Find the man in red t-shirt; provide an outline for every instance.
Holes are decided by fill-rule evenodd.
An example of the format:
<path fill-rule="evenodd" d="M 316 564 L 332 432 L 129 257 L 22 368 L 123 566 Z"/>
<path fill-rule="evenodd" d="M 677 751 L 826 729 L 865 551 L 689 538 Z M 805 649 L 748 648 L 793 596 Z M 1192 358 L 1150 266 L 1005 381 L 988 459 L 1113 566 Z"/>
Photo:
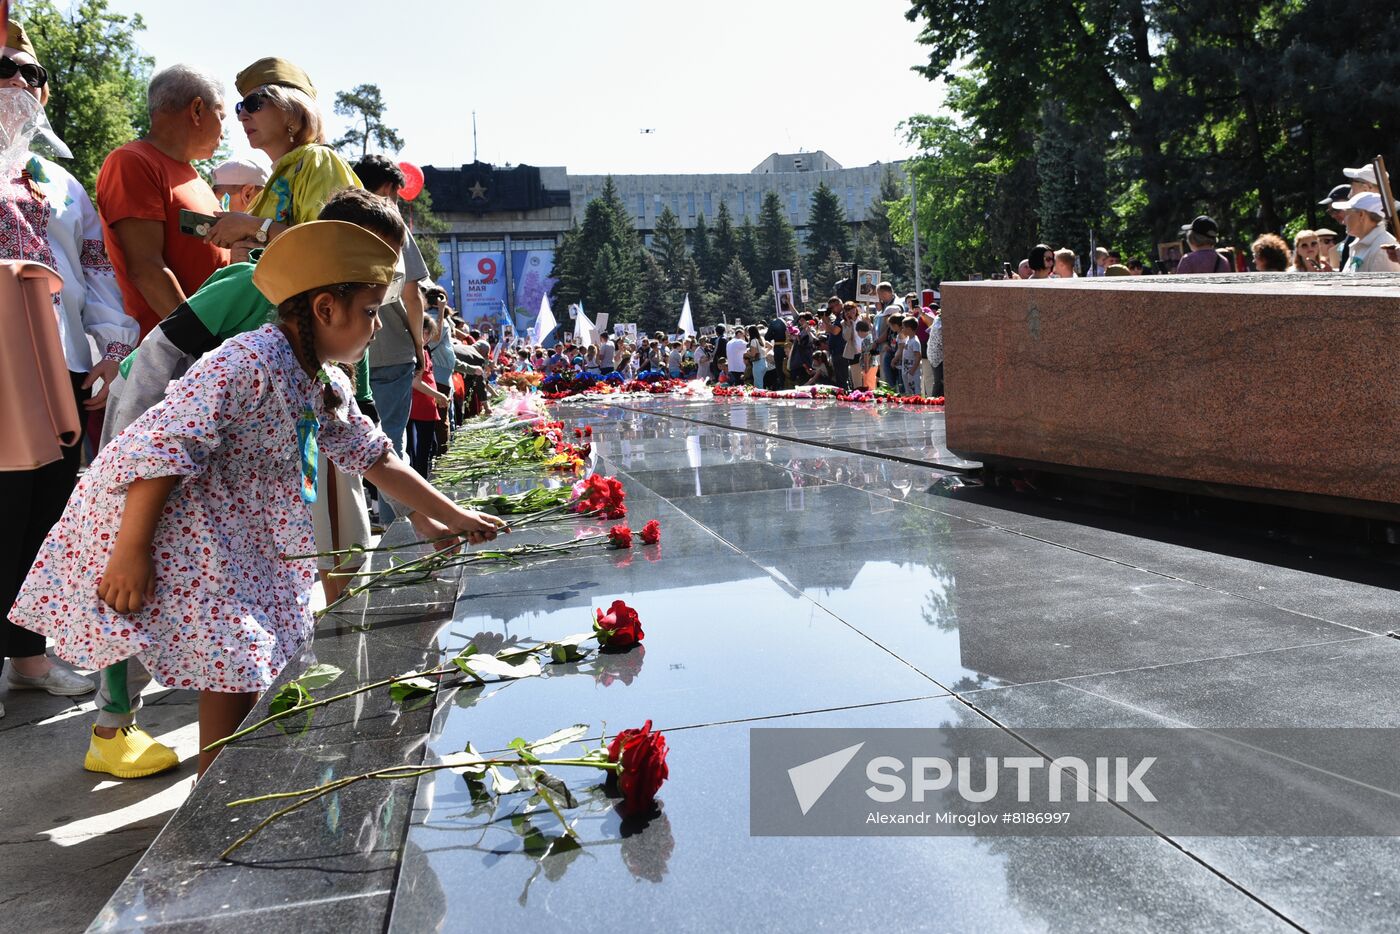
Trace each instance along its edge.
<path fill-rule="evenodd" d="M 184 302 L 213 273 L 229 263 L 229 252 L 178 230 L 181 209 L 209 216 L 220 208 L 212 190 L 190 163 L 213 156 L 221 138 L 224 113 L 222 84 L 188 65 L 175 65 L 155 75 L 147 91 L 151 128 L 146 136 L 110 152 L 97 178 L 97 198 L 109 255 L 123 294 L 126 313 L 139 322 L 142 337 Z"/>

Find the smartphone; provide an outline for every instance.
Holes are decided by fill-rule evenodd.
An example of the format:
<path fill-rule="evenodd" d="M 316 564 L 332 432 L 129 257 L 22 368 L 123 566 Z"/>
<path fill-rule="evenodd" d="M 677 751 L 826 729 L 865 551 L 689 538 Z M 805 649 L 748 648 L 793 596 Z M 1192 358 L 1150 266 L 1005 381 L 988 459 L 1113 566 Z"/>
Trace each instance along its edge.
<path fill-rule="evenodd" d="M 209 231 L 216 222 L 218 218 L 183 209 L 179 212 L 179 229 L 181 233 L 202 238 L 208 235 Z"/>

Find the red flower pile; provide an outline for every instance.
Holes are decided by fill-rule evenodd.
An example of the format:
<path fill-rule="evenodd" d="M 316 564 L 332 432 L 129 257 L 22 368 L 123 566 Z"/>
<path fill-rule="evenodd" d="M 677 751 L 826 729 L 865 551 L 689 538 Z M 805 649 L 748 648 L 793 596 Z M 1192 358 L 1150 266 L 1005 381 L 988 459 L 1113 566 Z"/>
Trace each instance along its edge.
<path fill-rule="evenodd" d="M 619 549 L 630 549 L 632 546 L 633 532 L 628 526 L 620 524 L 610 528 L 607 534 L 610 542 L 615 547 Z"/>
<path fill-rule="evenodd" d="M 641 810 L 650 807 L 658 791 L 669 775 L 666 759 L 668 750 L 664 735 L 660 731 L 652 732 L 652 721 L 648 719 L 642 728 L 624 730 L 615 737 L 608 750 L 609 761 L 621 763 L 622 769 L 615 779 L 617 789 L 621 792 L 625 803 L 631 809 Z"/>
<path fill-rule="evenodd" d="M 643 527 L 640 534 L 642 542 L 647 545 L 654 545 L 659 543 L 661 532 L 659 522 L 654 519 L 647 522 Z"/>
<path fill-rule="evenodd" d="M 627 510 L 624 502 L 626 494 L 622 483 L 615 477 L 605 477 L 595 474 L 575 484 L 570 510 L 582 514 L 600 514 L 611 520 L 619 519 L 625 517 Z"/>
<path fill-rule="evenodd" d="M 741 399 L 745 398 L 791 400 L 831 400 L 856 403 L 894 404 L 912 406 L 944 406 L 945 400 L 944 396 L 934 397 L 881 395 L 865 391 L 850 391 L 829 386 L 805 387 L 799 390 L 779 392 L 742 386 L 721 386 L 713 388 L 713 396 L 717 398 Z"/>
<path fill-rule="evenodd" d="M 636 610 L 621 600 L 615 600 L 606 612 L 601 609 L 595 610 L 594 631 L 600 646 L 611 649 L 624 649 L 640 644 L 644 638 L 644 633 Z"/>

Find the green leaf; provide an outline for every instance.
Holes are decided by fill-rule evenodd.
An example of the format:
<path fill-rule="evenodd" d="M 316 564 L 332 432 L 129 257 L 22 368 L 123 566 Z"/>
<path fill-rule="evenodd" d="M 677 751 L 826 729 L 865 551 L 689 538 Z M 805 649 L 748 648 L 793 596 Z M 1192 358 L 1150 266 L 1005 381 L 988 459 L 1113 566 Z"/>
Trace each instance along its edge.
<path fill-rule="evenodd" d="M 539 676 L 543 672 L 539 659 L 533 655 L 529 655 L 516 665 L 492 655 L 476 654 L 464 660 L 453 659 L 460 668 L 464 664 L 477 674 L 488 674 L 503 678 L 525 678 Z"/>
<path fill-rule="evenodd" d="M 550 649 L 551 659 L 555 664 L 564 664 L 579 661 L 585 656 L 576 646 L 569 645 L 553 644 Z"/>
<path fill-rule="evenodd" d="M 269 712 L 274 715 L 279 714 L 300 706 L 304 703 L 310 703 L 314 699 L 298 681 L 290 681 L 277 691 L 269 705 Z"/>
<path fill-rule="evenodd" d="M 541 769 L 537 769 L 532 774 L 535 783 L 549 792 L 557 805 L 566 808 L 574 808 L 578 806 L 578 802 L 563 780 Z"/>
<path fill-rule="evenodd" d="M 436 690 L 436 684 L 426 678 L 418 677 L 395 682 L 390 687 L 390 696 L 394 702 L 406 705 L 406 709 L 414 709 L 431 700 Z"/>
<path fill-rule="evenodd" d="M 589 728 L 587 724 L 576 724 L 569 727 L 559 730 L 533 742 L 528 744 L 529 748 L 535 753 L 546 754 L 554 752 L 569 744 L 578 740 L 585 736 Z"/>
<path fill-rule="evenodd" d="M 311 666 L 295 681 L 308 690 L 313 690 L 321 688 L 332 683 L 342 675 L 342 669 L 336 666 L 324 663 Z"/>
<path fill-rule="evenodd" d="M 578 646 L 594 638 L 596 634 L 592 631 L 567 636 L 558 640 L 554 640 L 553 644 L 569 646 Z"/>
<path fill-rule="evenodd" d="M 482 776 L 486 771 L 484 759 L 469 742 L 464 752 L 452 755 L 448 760 L 452 765 L 453 770 L 465 775 Z"/>

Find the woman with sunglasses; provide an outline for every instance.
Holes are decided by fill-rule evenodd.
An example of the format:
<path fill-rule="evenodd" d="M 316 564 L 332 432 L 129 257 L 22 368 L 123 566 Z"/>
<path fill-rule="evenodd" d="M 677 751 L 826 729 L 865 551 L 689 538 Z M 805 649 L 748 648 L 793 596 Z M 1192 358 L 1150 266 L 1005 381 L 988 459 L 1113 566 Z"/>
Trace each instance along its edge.
<path fill-rule="evenodd" d="M 325 143 L 322 118 L 316 103 L 317 92 L 308 75 L 296 65 L 281 58 L 263 58 L 238 73 L 234 82 L 242 99 L 234 107 L 250 145 L 262 151 L 274 163 L 269 180 L 247 213 L 233 212 L 221 214 L 206 238 L 211 243 L 240 250 L 262 247 L 291 226 L 315 219 L 331 193 L 346 187 L 363 187 L 350 166 Z"/>
<path fill-rule="evenodd" d="M 1320 272 L 1333 271 L 1320 251 L 1320 238 L 1317 232 L 1310 230 L 1301 230 L 1295 235 L 1292 259 L 1288 267 L 1288 272 Z"/>
<path fill-rule="evenodd" d="M 48 530 L 59 517 L 75 484 L 81 449 L 79 437 L 59 435 L 69 446 L 54 444 L 56 422 L 75 428 L 85 422 L 88 411 L 100 410 L 118 363 L 140 336 L 137 321 L 125 314 L 115 276 L 106 254 L 99 217 L 83 187 L 68 171 L 46 158 L 21 149 L 0 156 L 0 260 L 41 263 L 63 277 L 52 308 L 57 326 L 41 321 L 56 335 L 69 376 L 58 375 L 57 386 L 24 385 L 0 424 L 6 442 L 0 455 L 0 499 L 7 504 L 7 531 L 0 539 L 0 666 L 10 658 L 9 688 L 37 689 L 58 695 L 80 695 L 94 690 L 90 681 L 53 664 L 46 655 L 45 639 L 8 621 L 18 588 Z M 22 27 L 8 22 L 0 58 L 0 120 L 33 124 L 40 116 L 48 95 L 47 75 Z M 0 349 L 0 368 L 11 373 L 35 371 L 36 349 L 27 334 L 11 332 Z M 21 302 L 21 309 L 6 308 L 7 319 L 17 331 L 33 310 L 32 302 Z M 12 139 L 26 132 L 21 126 L 0 126 L 0 138 Z M 69 408 L 56 420 L 49 411 L 46 396 Z M 25 441 L 42 437 L 48 441 L 40 450 Z M 23 295 L 12 283 L 7 283 L 6 296 Z M 97 397 L 87 398 L 99 378 L 103 385 Z M 96 363 L 89 339 L 95 341 L 102 358 Z M 5 276 L 16 276 L 16 268 L 6 265 Z M 49 313 L 46 300 L 39 314 Z"/>

